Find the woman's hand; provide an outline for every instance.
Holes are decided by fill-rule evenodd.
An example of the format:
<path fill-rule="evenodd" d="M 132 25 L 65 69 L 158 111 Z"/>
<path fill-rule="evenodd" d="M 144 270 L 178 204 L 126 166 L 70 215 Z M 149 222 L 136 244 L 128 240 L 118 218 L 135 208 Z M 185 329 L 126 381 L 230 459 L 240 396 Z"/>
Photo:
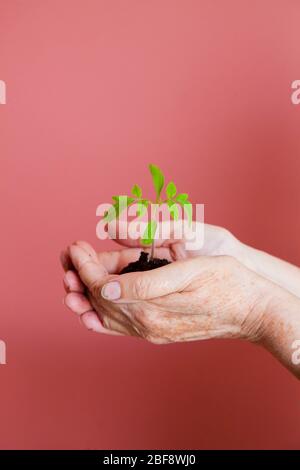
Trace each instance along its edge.
<path fill-rule="evenodd" d="M 170 238 L 166 240 L 158 239 L 154 242 L 156 247 L 165 248 L 165 252 L 175 260 L 199 256 L 208 256 L 225 255 L 232 256 L 249 269 L 270 280 L 291 293 L 300 298 L 300 268 L 264 252 L 251 247 L 241 242 L 229 231 L 221 227 L 196 222 L 190 227 L 179 220 L 176 222 L 172 222 Z M 126 232 L 126 238 L 120 238 L 119 233 L 125 231 L 120 221 L 118 231 L 114 238 L 113 233 L 108 226 L 109 235 L 118 243 L 125 246 L 136 247 L 141 247 L 141 240 L 130 238 L 130 232 Z M 186 244 L 193 232 L 197 238 L 197 234 L 201 234 L 201 229 L 203 229 L 203 246 L 196 250 L 186 250 Z M 181 239 L 176 239 L 174 235 L 176 232 L 176 225 L 184 228 Z M 134 225 L 131 233 L 135 234 Z M 160 226 L 164 225 L 163 221 Z M 167 222 L 168 226 L 171 224 Z"/>
<path fill-rule="evenodd" d="M 79 315 L 82 322 L 88 329 L 109 335 L 132 335 L 146 338 L 155 343 L 222 337 L 243 338 L 259 342 L 296 375 L 300 378 L 300 271 L 297 267 L 242 244 L 226 230 L 218 227 L 205 225 L 205 244 L 198 252 L 185 250 L 185 240 L 156 240 L 156 256 L 177 262 L 151 272 L 126 274 L 119 276 L 120 270 L 130 262 L 138 259 L 141 248 L 139 240 L 116 240 L 133 248 L 96 254 L 87 242 L 77 242 L 62 253 L 62 263 L 66 272 L 63 283 L 67 292 L 65 303 L 71 310 Z M 106 283 L 114 299 L 107 299 Z M 117 280 L 118 284 L 108 284 Z"/>
<path fill-rule="evenodd" d="M 155 343 L 163 343 L 213 338 L 244 338 L 257 341 L 262 336 L 265 312 L 271 297 L 271 291 L 268 282 L 243 266 L 230 256 L 202 257 L 178 261 L 157 270 L 119 275 L 115 274 L 114 268 L 119 266 L 122 252 L 115 252 L 110 257 L 107 253 L 101 262 L 92 248 L 84 242 L 78 242 L 70 247 L 69 252 L 71 260 L 88 292 L 89 301 L 79 309 L 78 313 L 83 316 L 93 309 L 97 312 L 103 326 L 107 331 L 141 337 Z"/>

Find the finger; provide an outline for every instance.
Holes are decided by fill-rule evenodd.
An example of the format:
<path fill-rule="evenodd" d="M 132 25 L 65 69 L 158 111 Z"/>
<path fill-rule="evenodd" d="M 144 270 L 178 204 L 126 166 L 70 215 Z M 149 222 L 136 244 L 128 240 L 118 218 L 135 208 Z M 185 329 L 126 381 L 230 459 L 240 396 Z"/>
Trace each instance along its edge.
<path fill-rule="evenodd" d="M 121 323 L 115 318 L 109 315 L 103 315 L 101 319 L 102 320 L 102 324 L 107 330 L 117 332 L 124 335 L 132 336 L 136 335 L 134 329 L 128 325 L 127 326 Z"/>
<path fill-rule="evenodd" d="M 132 336 L 137 336 L 137 331 L 133 326 L 131 320 L 125 312 L 125 311 L 119 308 L 114 308 L 117 306 L 111 304 L 107 302 L 103 299 L 101 299 L 101 314 L 99 308 L 99 302 L 97 302 L 97 298 L 101 297 L 100 292 L 103 284 L 99 283 L 99 285 L 94 287 L 95 297 L 88 292 L 87 295 L 90 302 L 99 316 L 103 326 L 108 329 L 120 332 L 120 333 Z"/>
<path fill-rule="evenodd" d="M 132 336 L 136 335 L 136 333 L 133 328 L 130 327 L 130 325 L 127 326 L 119 322 L 114 318 L 108 315 L 104 312 L 102 312 L 100 316 L 99 314 L 99 310 L 98 312 L 94 311 L 89 311 L 88 314 L 90 314 L 88 317 L 93 317 L 92 322 L 93 320 L 96 324 L 96 320 L 100 329 L 99 322 L 101 326 L 101 332 L 103 332 L 103 328 L 108 332 L 115 334 L 128 335 Z M 95 314 L 97 318 L 97 319 L 92 315 L 91 314 L 91 312 Z M 85 312 L 84 316 L 87 317 L 86 313 Z"/>
<path fill-rule="evenodd" d="M 64 277 L 63 281 L 65 288 L 66 292 L 74 292 L 83 293 L 85 289 L 84 286 L 79 277 L 74 271 L 67 271 Z"/>
<path fill-rule="evenodd" d="M 98 262 L 98 257 L 95 261 L 93 254 L 87 252 L 87 251 L 77 244 L 71 245 L 69 250 L 72 261 L 79 274 L 80 278 L 87 288 L 91 295 L 91 299 L 90 303 L 82 294 L 76 294 L 77 296 L 81 295 L 81 300 L 77 297 L 76 302 L 80 301 L 85 304 L 76 307 L 74 306 L 75 300 L 74 298 L 67 298 L 66 301 L 67 305 L 77 313 L 81 314 L 89 310 L 93 310 L 92 303 L 93 305 L 92 299 L 100 297 L 101 288 L 104 283 L 111 278 L 104 266 Z M 118 318 L 110 318 L 112 317 L 104 314 L 103 319 L 104 325 L 106 328 L 128 334 L 131 333 L 130 327 L 121 322 L 127 318 L 122 315 Z M 70 306 L 70 301 L 73 304 Z M 67 297 L 71 295 L 69 293 Z"/>
<path fill-rule="evenodd" d="M 108 273 L 104 266 L 99 263 L 98 259 L 95 260 L 93 256 L 80 246 L 74 244 L 70 246 L 69 250 L 72 262 L 76 269 L 81 280 L 88 289 L 92 289 L 103 279 L 107 277 Z"/>
<path fill-rule="evenodd" d="M 102 252 L 98 253 L 98 257 L 99 263 L 103 265 L 109 274 L 117 273 L 125 266 L 129 263 L 135 261 L 139 258 L 140 252 L 141 250 L 137 248 L 121 250 L 106 252 Z"/>
<path fill-rule="evenodd" d="M 197 258 L 184 261 L 178 261 L 151 271 L 124 274 L 117 277 L 104 284 L 101 290 L 101 294 L 104 299 L 119 302 L 125 302 L 129 300 L 145 300 L 159 297 L 182 290 L 188 286 L 195 278 L 201 268 L 201 264 Z"/>
<path fill-rule="evenodd" d="M 60 255 L 60 261 L 64 270 L 66 271 L 74 269 L 74 267 L 71 260 L 68 249 L 64 250 L 63 250 Z"/>
<path fill-rule="evenodd" d="M 71 258 L 70 253 L 70 251 L 69 246 L 67 249 L 62 251 L 60 255 L 60 259 L 62 266 L 65 271 L 72 270 L 74 270 L 74 265 Z M 92 246 L 88 243 L 84 241 L 77 241 L 72 244 L 78 246 L 85 250 L 89 255 L 91 257 L 95 260 L 97 259 L 97 255 L 95 251 Z"/>
<path fill-rule="evenodd" d="M 181 260 L 188 258 L 187 252 L 183 243 L 181 242 L 175 242 L 169 246 L 171 247 L 169 248 L 159 248 L 155 250 L 160 250 L 167 249 L 170 251 L 170 255 L 173 259 L 174 260 L 178 261 Z"/>
<path fill-rule="evenodd" d="M 73 312 L 81 317 L 84 317 L 85 321 L 85 326 L 98 332 L 109 334 L 130 334 L 129 330 L 114 319 L 109 317 L 103 313 L 100 318 L 99 314 L 94 311 L 92 306 L 86 297 L 81 294 L 76 294 L 68 294 L 65 298 L 65 305 Z"/>
<path fill-rule="evenodd" d="M 81 240 L 73 243 L 73 245 L 79 246 L 80 247 L 84 250 L 85 250 L 88 255 L 95 261 L 97 261 L 97 254 L 93 247 L 87 242 L 85 241 L 81 241 Z"/>
<path fill-rule="evenodd" d="M 97 314 L 95 311 L 88 311 L 80 316 L 80 321 L 84 327 L 85 326 L 88 330 L 91 330 L 95 332 L 108 335 L 119 336 L 124 336 L 124 334 L 120 333 L 120 332 L 107 329 L 102 323 Z"/>
<path fill-rule="evenodd" d="M 81 315 L 93 309 L 92 305 L 89 301 L 83 294 L 79 293 L 70 293 L 65 296 L 64 300 L 64 304 L 71 310 L 75 313 L 79 315 Z"/>

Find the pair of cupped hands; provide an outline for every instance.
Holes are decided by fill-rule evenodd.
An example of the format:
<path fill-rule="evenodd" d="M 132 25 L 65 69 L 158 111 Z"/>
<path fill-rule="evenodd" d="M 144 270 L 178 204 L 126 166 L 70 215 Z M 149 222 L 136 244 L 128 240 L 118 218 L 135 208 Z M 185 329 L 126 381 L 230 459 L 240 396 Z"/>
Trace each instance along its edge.
<path fill-rule="evenodd" d="M 136 336 L 157 344 L 214 338 L 242 338 L 257 342 L 263 334 L 264 314 L 266 305 L 272 294 L 268 286 L 268 281 L 243 264 L 242 244 L 229 232 L 222 228 L 209 225 L 204 225 L 204 245 L 199 251 L 187 251 L 185 247 L 186 239 L 155 240 L 155 257 L 166 258 L 172 263 L 155 270 L 122 274 L 118 274 L 129 262 L 138 260 L 141 249 L 150 251 L 142 247 L 139 240 L 127 239 L 115 239 L 118 243 L 127 246 L 121 250 L 96 253 L 89 243 L 82 241 L 75 242 L 62 252 L 61 259 L 64 270 L 65 305 L 78 315 L 83 325 L 90 330 L 103 334 Z"/>

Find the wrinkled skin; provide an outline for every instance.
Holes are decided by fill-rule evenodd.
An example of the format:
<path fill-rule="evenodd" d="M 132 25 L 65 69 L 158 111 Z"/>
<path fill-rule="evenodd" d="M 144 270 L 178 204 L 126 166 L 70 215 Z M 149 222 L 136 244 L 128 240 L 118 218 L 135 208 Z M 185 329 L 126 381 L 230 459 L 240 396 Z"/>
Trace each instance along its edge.
<path fill-rule="evenodd" d="M 88 328 L 101 333 L 117 335 L 130 335 L 140 337 L 159 344 L 180 341 L 214 338 L 245 338 L 255 341 L 259 339 L 263 331 L 265 308 L 269 301 L 270 294 L 267 282 L 235 259 L 233 255 L 238 258 L 240 247 L 236 239 L 227 231 L 218 227 L 206 226 L 206 242 L 200 252 L 185 252 L 184 241 L 172 240 L 156 243 L 156 256 L 169 259 L 173 263 L 153 271 L 142 273 L 130 273 L 119 276 L 118 272 L 131 261 L 136 260 L 140 254 L 139 241 L 129 240 L 118 241 L 133 247 L 121 251 L 101 253 L 97 254 L 87 242 L 75 242 L 62 254 L 62 263 L 67 272 L 64 281 L 68 293 L 65 299 L 65 304 L 80 316 L 82 323 Z M 118 281 L 120 289 L 120 299 L 110 300 L 103 297 L 103 286 L 112 281 Z"/>
<path fill-rule="evenodd" d="M 129 262 L 139 259 L 141 242 L 128 237 L 124 241 L 117 231 L 116 241 L 127 248 L 119 251 L 96 253 L 87 242 L 75 242 L 62 253 L 61 260 L 65 270 L 64 283 L 66 294 L 64 302 L 78 316 L 85 327 L 98 333 L 121 336 L 128 335 L 146 339 L 157 344 L 213 338 L 241 338 L 256 342 L 268 350 L 300 380 L 300 364 L 297 359 L 299 354 L 295 349 L 299 343 L 300 333 L 300 271 L 298 267 L 242 243 L 224 228 L 205 225 L 204 247 L 197 251 L 185 251 L 186 232 L 181 240 L 176 239 L 172 233 L 169 240 L 156 240 L 155 256 L 171 260 L 171 264 L 152 271 L 117 275 Z"/>

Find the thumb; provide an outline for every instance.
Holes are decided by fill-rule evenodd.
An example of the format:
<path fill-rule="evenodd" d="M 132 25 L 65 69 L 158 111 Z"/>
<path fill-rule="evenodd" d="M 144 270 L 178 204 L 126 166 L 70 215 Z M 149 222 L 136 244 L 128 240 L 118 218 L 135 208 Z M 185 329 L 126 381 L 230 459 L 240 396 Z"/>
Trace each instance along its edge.
<path fill-rule="evenodd" d="M 189 259 L 187 260 L 174 262 L 168 265 L 153 270 L 141 272 L 123 274 L 104 284 L 101 291 L 101 296 L 107 300 L 121 302 L 147 300 L 167 295 L 184 289 L 198 274 L 201 263 L 195 259 Z"/>

